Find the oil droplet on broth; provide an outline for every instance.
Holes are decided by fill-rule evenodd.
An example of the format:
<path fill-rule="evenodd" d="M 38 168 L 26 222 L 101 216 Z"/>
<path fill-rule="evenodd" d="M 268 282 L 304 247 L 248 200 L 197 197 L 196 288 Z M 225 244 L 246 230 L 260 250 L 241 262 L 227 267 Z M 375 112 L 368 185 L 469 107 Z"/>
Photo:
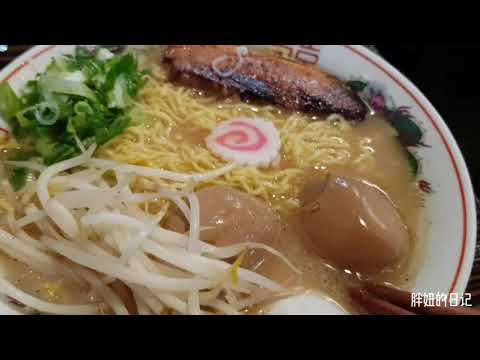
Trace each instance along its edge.
<path fill-rule="evenodd" d="M 0 251 L 0 263 L 6 279 L 11 282 L 20 289 L 28 293 L 33 296 L 37 296 L 43 300 L 63 304 L 79 304 L 89 300 L 85 295 L 85 289 L 77 283 L 70 282 L 60 277 L 47 277 L 40 274 L 26 265 L 18 261 L 12 259 Z M 59 282 L 61 283 L 57 290 L 56 296 L 50 297 L 48 293 L 48 284 L 53 284 Z"/>

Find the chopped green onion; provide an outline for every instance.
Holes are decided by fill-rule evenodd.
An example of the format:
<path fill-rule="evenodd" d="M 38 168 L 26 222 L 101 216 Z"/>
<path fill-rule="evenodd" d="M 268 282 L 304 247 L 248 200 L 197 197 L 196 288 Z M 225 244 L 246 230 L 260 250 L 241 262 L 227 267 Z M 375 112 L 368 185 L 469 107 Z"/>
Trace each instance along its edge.
<path fill-rule="evenodd" d="M 9 122 L 13 134 L 21 143 L 36 150 L 32 156 L 40 156 L 44 164 L 48 165 L 80 154 L 81 150 L 97 142 L 100 146 L 122 133 L 132 122 L 130 111 L 139 90 L 146 81 L 145 72 L 139 70 L 136 58 L 132 54 L 115 55 L 107 49 L 98 49 L 94 52 L 78 46 L 73 54 L 53 60 L 46 70 L 34 80 L 28 82 L 21 96 L 17 96 L 8 83 L 0 83 L 0 115 Z"/>
<path fill-rule="evenodd" d="M 79 96 L 95 101 L 96 99 L 95 93 L 82 82 L 63 79 L 49 76 L 41 79 L 41 85 L 44 91 L 49 92 L 55 93 L 59 93 L 71 95 L 75 95 Z"/>
<path fill-rule="evenodd" d="M 22 106 L 21 100 L 17 96 L 11 87 L 7 82 L 5 82 L 0 84 L 0 115 L 6 119 L 11 119 L 17 112 L 21 110 Z"/>
<path fill-rule="evenodd" d="M 18 169 L 14 169 L 12 174 L 10 178 L 10 182 L 15 192 L 19 191 L 20 190 L 25 186 L 27 179 L 27 173 L 26 169 L 20 168 L 16 168 Z"/>
<path fill-rule="evenodd" d="M 92 108 L 87 102 L 83 101 L 78 101 L 74 106 L 74 110 L 77 115 L 92 115 L 94 112 Z"/>

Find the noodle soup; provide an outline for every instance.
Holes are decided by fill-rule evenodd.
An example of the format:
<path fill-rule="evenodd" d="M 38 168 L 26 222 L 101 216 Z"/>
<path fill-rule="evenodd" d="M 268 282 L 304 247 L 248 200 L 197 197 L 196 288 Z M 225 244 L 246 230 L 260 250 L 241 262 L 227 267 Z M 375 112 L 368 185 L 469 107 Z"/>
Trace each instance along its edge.
<path fill-rule="evenodd" d="M 142 67 L 150 71 L 129 110 L 130 124 L 124 131 L 97 148 L 85 147 L 77 158 L 52 174 L 43 193 L 39 190 L 46 175 L 33 171 L 31 180 L 18 193 L 12 193 L 5 183 L 0 204 L 4 218 L 1 237 L 2 261 L 7 280 L 25 293 L 41 300 L 41 312 L 170 314 L 189 313 L 266 313 L 273 302 L 301 291 L 318 290 L 350 313 L 357 313 L 348 296 L 348 288 L 369 281 L 407 287 L 414 278 L 422 259 L 424 235 L 421 227 L 423 199 L 404 148 L 398 139 L 398 134 L 383 113 L 369 114 L 362 122 L 354 122 L 339 114 L 313 114 L 254 99 L 245 100 L 236 94 L 219 93 L 210 88 L 183 85 L 170 78 L 171 65 L 164 62 L 164 49 L 135 52 Z M 277 130 L 281 145 L 278 155 L 268 166 L 235 166 L 211 150 L 206 140 L 214 131 L 231 119 L 259 119 Z M 358 237 L 379 242 L 378 249 L 364 250 L 389 254 L 371 267 L 364 260 L 342 254 L 344 248 L 324 247 L 325 237 L 337 238 L 336 230 L 319 227 L 312 234 L 316 198 L 322 199 L 330 185 L 332 194 L 349 197 L 359 213 L 347 214 L 351 207 L 331 206 L 336 222 L 360 221 Z M 393 227 L 384 227 L 376 206 L 383 207 L 403 233 L 395 232 Z M 355 236 L 341 233 L 338 241 L 347 241 L 345 248 L 355 247 Z M 18 248 L 7 243 L 8 234 L 14 237 Z M 33 255 L 33 263 L 29 264 L 27 253 Z M 72 307 L 64 309 L 54 307 L 62 304 Z M 71 278 L 60 275 L 71 270 Z M 23 294 L 19 302 L 29 300 Z M 18 227 L 18 221 L 29 225 Z"/>

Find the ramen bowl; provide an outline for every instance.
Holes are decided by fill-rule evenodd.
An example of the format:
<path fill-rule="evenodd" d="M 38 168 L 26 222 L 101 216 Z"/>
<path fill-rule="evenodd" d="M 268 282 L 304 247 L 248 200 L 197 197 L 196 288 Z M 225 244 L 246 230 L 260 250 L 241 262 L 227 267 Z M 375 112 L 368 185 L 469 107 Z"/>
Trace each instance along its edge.
<path fill-rule="evenodd" d="M 460 150 L 446 123 L 427 98 L 420 92 L 416 86 L 385 60 L 362 45 L 301 45 L 271 46 L 272 49 L 291 59 L 319 67 L 345 81 L 376 111 L 387 111 L 392 123 L 397 130 L 416 174 L 416 180 L 424 198 L 424 213 L 421 226 L 425 240 L 415 279 L 409 279 L 410 291 L 426 293 L 464 293 L 472 268 L 476 238 L 476 215 L 474 195 L 468 171 Z M 0 72 L 0 81 L 9 81 L 13 89 L 18 91 L 39 72 L 43 71 L 52 58 L 72 52 L 75 45 L 40 45 L 32 48 L 10 64 Z M 280 313 L 291 314 L 302 313 L 302 309 L 311 314 L 322 313 L 322 305 L 315 311 L 315 297 L 308 296 L 301 299 L 301 306 L 283 305 Z M 0 314 L 16 314 L 9 305 L 1 303 Z"/>

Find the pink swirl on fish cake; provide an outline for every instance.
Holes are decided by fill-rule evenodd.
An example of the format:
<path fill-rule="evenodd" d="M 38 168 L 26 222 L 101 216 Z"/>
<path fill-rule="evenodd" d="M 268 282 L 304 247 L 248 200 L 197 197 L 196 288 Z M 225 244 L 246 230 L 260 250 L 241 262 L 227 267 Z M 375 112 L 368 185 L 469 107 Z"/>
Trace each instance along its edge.
<path fill-rule="evenodd" d="M 234 121 L 230 123 L 230 127 L 234 129 L 230 132 L 225 134 L 219 137 L 216 141 L 223 146 L 232 150 L 243 151 L 257 151 L 263 148 L 268 142 L 268 140 L 264 133 L 257 127 L 240 120 L 238 121 Z M 244 129 L 235 130 L 234 126 L 235 127 L 244 128 Z M 253 138 L 257 141 L 252 142 Z M 255 136 L 251 136 L 253 132 Z"/>
<path fill-rule="evenodd" d="M 268 167 L 271 163 L 278 156 L 281 146 L 280 135 L 272 122 L 257 118 L 253 119 L 246 118 L 244 119 L 234 119 L 226 122 L 219 125 L 206 140 L 208 148 L 221 158 L 228 161 L 233 161 L 241 165 L 257 166 Z"/>

